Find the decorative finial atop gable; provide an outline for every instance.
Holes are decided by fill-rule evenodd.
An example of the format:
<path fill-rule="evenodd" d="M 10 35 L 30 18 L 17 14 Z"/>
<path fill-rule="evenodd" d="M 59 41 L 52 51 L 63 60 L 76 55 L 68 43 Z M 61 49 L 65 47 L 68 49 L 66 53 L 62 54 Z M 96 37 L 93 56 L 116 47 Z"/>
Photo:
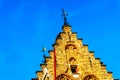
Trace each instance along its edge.
<path fill-rule="evenodd" d="M 69 15 L 64 11 L 64 7 L 62 10 L 62 17 L 64 21 L 64 25 L 68 25 L 67 18 L 68 17 L 65 17 Z"/>

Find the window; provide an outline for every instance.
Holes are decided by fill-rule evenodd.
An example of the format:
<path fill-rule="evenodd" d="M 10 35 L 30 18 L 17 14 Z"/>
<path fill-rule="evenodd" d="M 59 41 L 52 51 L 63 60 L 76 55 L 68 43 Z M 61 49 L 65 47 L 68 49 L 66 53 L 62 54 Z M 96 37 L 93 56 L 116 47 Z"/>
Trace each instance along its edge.
<path fill-rule="evenodd" d="M 71 65 L 71 72 L 73 73 L 77 73 L 77 65 Z"/>

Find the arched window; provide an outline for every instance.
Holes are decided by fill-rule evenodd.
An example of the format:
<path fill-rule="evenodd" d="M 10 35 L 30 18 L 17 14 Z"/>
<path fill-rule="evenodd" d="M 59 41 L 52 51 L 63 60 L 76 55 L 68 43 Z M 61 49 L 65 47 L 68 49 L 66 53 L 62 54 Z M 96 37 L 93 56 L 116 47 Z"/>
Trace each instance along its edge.
<path fill-rule="evenodd" d="M 69 60 L 71 71 L 73 73 L 77 73 L 77 68 L 76 59 L 73 57 L 72 56 Z"/>

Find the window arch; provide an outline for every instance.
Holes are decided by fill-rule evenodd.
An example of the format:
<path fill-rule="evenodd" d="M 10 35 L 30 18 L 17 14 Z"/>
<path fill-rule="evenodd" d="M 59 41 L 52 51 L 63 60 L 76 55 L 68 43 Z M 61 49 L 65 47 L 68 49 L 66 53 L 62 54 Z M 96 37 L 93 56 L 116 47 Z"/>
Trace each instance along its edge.
<path fill-rule="evenodd" d="M 73 73 L 77 73 L 77 66 L 76 59 L 73 57 L 72 56 L 69 60 L 71 71 Z"/>
<path fill-rule="evenodd" d="M 73 44 L 67 44 L 65 47 L 65 49 L 77 49 L 77 47 Z"/>
<path fill-rule="evenodd" d="M 72 56 L 69 60 L 69 62 L 74 61 L 75 61 L 77 60 L 73 57 Z"/>
<path fill-rule="evenodd" d="M 63 75 L 59 75 L 56 80 L 71 80 L 69 76 L 62 74 Z"/>
<path fill-rule="evenodd" d="M 88 75 L 82 80 L 100 80 L 98 79 L 93 75 Z"/>

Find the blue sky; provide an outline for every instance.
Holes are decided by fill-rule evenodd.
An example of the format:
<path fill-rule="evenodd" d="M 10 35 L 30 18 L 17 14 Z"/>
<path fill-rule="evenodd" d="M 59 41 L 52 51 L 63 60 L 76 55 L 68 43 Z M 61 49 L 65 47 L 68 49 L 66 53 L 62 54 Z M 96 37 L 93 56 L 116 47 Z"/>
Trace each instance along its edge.
<path fill-rule="evenodd" d="M 39 66 L 43 59 L 42 56 L 44 55 L 41 52 L 42 47 L 44 46 L 47 48 L 46 55 L 48 55 L 47 51 L 52 49 L 52 45 L 55 41 L 55 39 L 57 35 L 61 30 L 62 32 L 61 28 L 63 24 L 63 20 L 61 18 L 61 9 L 64 8 L 68 14 L 68 22 L 71 24 L 73 32 L 77 32 L 77 36 L 80 38 L 83 38 L 83 43 L 89 45 L 89 50 L 91 51 L 95 51 L 95 57 L 100 58 L 102 62 L 107 65 L 107 70 L 113 72 L 113 76 L 116 78 L 120 78 L 120 63 L 119 65 L 120 57 L 120 46 L 119 48 L 120 42 L 120 1 L 118 0 L 0 0 L 0 66 L 0 79 L 3 80 L 29 80 L 34 77 L 36 77 L 36 73 L 35 75 L 36 70 L 40 70 L 40 66 Z"/>

